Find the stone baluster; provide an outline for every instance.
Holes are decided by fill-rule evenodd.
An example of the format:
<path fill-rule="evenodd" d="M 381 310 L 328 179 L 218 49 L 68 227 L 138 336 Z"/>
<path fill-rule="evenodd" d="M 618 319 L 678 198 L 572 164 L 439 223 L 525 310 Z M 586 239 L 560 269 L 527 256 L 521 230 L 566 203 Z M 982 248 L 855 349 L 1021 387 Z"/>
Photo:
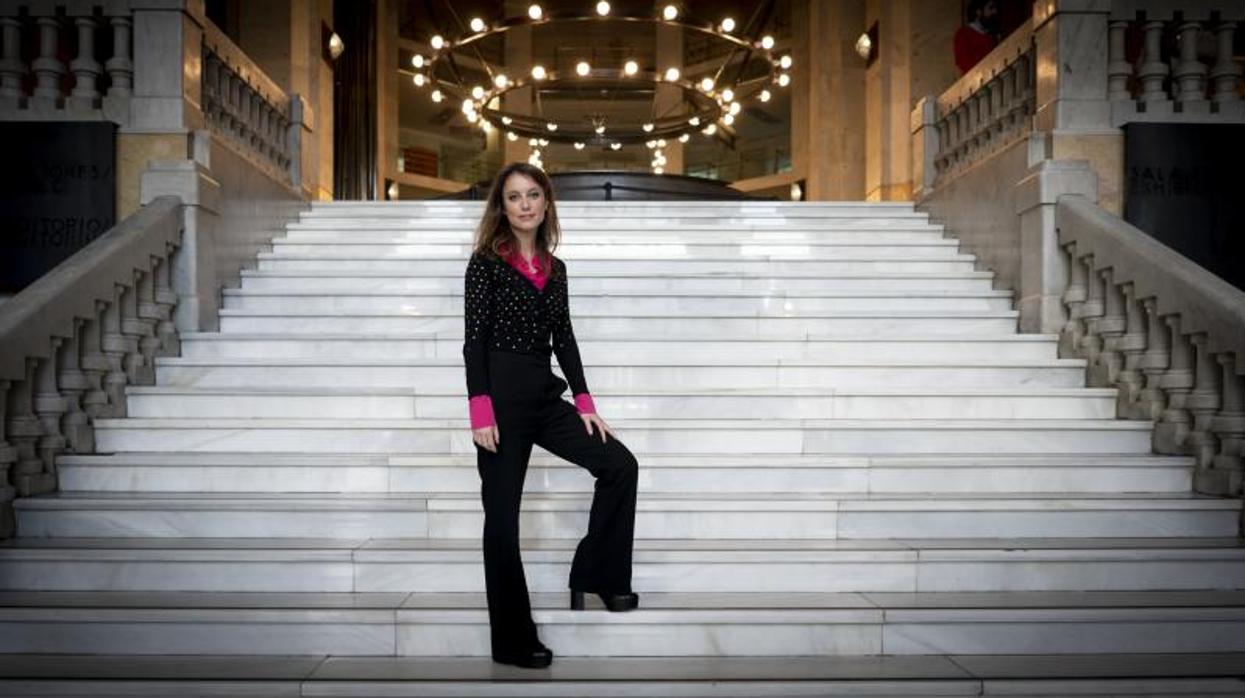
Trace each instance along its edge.
<path fill-rule="evenodd" d="M 218 90 L 219 65 L 214 54 L 205 51 L 203 57 L 203 68 L 204 74 L 202 82 L 202 95 L 205 121 L 209 126 L 219 129 L 220 125 L 220 98 Z"/>
<path fill-rule="evenodd" d="M 73 74 L 75 83 L 68 103 L 90 108 L 96 107 L 100 94 L 97 83 L 102 73 L 102 68 L 95 54 L 95 34 L 98 23 L 93 15 L 75 16 L 74 21 L 78 31 L 78 55 L 70 64 L 70 69 Z"/>
<path fill-rule="evenodd" d="M 1087 279 L 1085 266 L 1077 259 L 1074 242 L 1062 246 L 1068 260 L 1069 278 L 1068 283 L 1061 295 L 1062 303 L 1067 307 L 1067 319 L 1060 333 L 1059 342 L 1059 355 L 1063 357 L 1075 356 L 1084 334 L 1083 324 L 1081 320 L 1088 289 Z"/>
<path fill-rule="evenodd" d="M 116 284 L 119 295 L 119 312 L 121 333 L 125 338 L 126 350 L 124 358 L 124 366 L 128 385 L 149 385 L 154 383 L 154 370 L 153 357 L 146 356 L 142 348 L 143 339 L 154 336 L 154 323 L 138 317 L 136 284 L 124 285 Z"/>
<path fill-rule="evenodd" d="M 1211 422 L 1220 405 L 1220 368 L 1210 355 L 1207 335 L 1203 333 L 1194 333 L 1190 339 L 1195 349 L 1195 377 L 1193 389 L 1189 393 L 1186 399 L 1186 408 L 1192 416 L 1192 422 L 1186 442 L 1188 447 L 1197 459 L 1198 466 L 1202 468 L 1209 467 L 1215 454 L 1215 441 L 1211 426 Z"/>
<path fill-rule="evenodd" d="M 1125 45 L 1125 35 L 1128 24 L 1127 20 L 1111 20 L 1108 25 L 1108 34 L 1109 38 L 1108 49 L 1109 61 L 1107 69 L 1108 75 L 1108 99 L 1115 101 L 1132 99 L 1128 86 L 1128 80 L 1132 72 L 1132 65 L 1126 60 Z"/>
<path fill-rule="evenodd" d="M 1221 104 L 1239 101 L 1237 87 L 1243 71 L 1234 59 L 1233 40 L 1236 22 L 1230 21 L 1222 21 L 1215 27 L 1216 41 L 1216 60 L 1208 75 L 1214 90 L 1212 101 Z"/>
<path fill-rule="evenodd" d="M 1166 406 L 1154 430 L 1154 451 L 1167 454 L 1183 454 L 1191 420 L 1186 404 L 1187 398 L 1195 383 L 1194 358 L 1191 342 L 1180 332 L 1180 317 L 1176 313 L 1163 318 L 1170 329 L 1171 347 L 1169 367 L 1160 378 L 1159 384 L 1166 396 Z"/>
<path fill-rule="evenodd" d="M 1094 320 L 1091 332 L 1099 337 L 1101 350 L 1093 363 L 1087 366 L 1093 377 L 1090 383 L 1102 386 L 1114 386 L 1123 362 L 1123 354 L 1119 351 L 1118 342 L 1127 328 L 1123 291 L 1113 281 L 1113 271 L 1109 268 L 1099 272 L 1104 292 L 1104 311 L 1102 316 Z"/>
<path fill-rule="evenodd" d="M 95 302 L 95 314 L 91 317 L 87 318 L 83 326 L 80 353 L 80 365 L 89 385 L 83 396 L 83 408 L 91 418 L 115 416 L 114 407 L 104 386 L 104 381 L 110 369 L 109 358 L 102 352 L 103 340 L 103 325 L 102 318 L 105 304 L 100 301 Z"/>
<path fill-rule="evenodd" d="M 67 409 L 62 419 L 62 432 L 66 439 L 69 451 L 76 453 L 89 453 L 94 451 L 93 431 L 82 403 L 85 392 L 92 387 L 87 375 L 80 367 L 80 356 L 86 321 L 76 318 L 74 325 L 73 336 L 66 339 L 59 349 L 57 360 L 58 372 L 58 385 L 66 404 Z"/>
<path fill-rule="evenodd" d="M 175 291 L 171 288 L 170 269 L 172 262 L 173 249 L 170 249 L 165 257 L 158 260 L 153 272 L 154 283 L 153 299 L 158 309 L 159 319 L 156 325 L 155 332 L 160 341 L 159 356 L 180 356 L 180 344 L 173 318 L 178 299 Z"/>
<path fill-rule="evenodd" d="M 1182 104 L 1182 110 L 1188 112 L 1193 105 L 1200 105 L 1205 102 L 1205 80 L 1208 67 L 1197 60 L 1197 47 L 1200 24 L 1195 21 L 1185 21 L 1180 24 L 1178 35 L 1179 51 L 1179 60 L 1173 73 L 1174 90 L 1173 98 Z"/>
<path fill-rule="evenodd" d="M 1222 403 L 1219 411 L 1212 420 L 1210 427 L 1219 444 L 1219 452 L 1214 456 L 1211 465 L 1218 481 L 1215 487 L 1204 489 L 1199 487 L 1199 491 L 1231 495 L 1241 495 L 1245 450 L 1245 375 L 1239 375 L 1235 372 L 1236 360 L 1234 353 L 1225 352 L 1215 355 L 1222 371 Z"/>
<path fill-rule="evenodd" d="M 43 464 L 42 472 L 55 473 L 55 456 L 66 448 L 67 441 L 61 431 L 61 421 L 68 409 L 66 402 L 59 389 L 57 382 L 57 358 L 60 347 L 65 341 L 61 337 L 50 337 L 51 351 L 49 358 L 39 359 L 36 362 L 35 384 L 33 398 L 33 409 L 40 422 L 42 433 L 37 444 L 39 455 Z"/>
<path fill-rule="evenodd" d="M 24 380 L 13 382 L 8 392 L 8 438 L 16 453 L 11 480 L 19 496 L 28 496 L 46 491 L 48 483 L 43 470 L 43 462 L 38 453 L 38 443 L 43 434 L 42 425 L 33 409 L 33 387 L 35 383 L 36 360 L 27 358 Z"/>
<path fill-rule="evenodd" d="M 1161 379 L 1169 367 L 1170 359 L 1170 334 L 1165 322 L 1157 315 L 1157 300 L 1152 297 L 1142 301 L 1146 319 L 1147 335 L 1146 348 L 1139 361 L 1139 368 L 1145 376 L 1145 383 L 1139 394 L 1139 401 L 1143 410 L 1141 417 L 1158 420 L 1166 406 L 1165 396 L 1161 388 Z"/>
<path fill-rule="evenodd" d="M 1143 23 L 1144 39 L 1143 59 L 1137 72 L 1141 85 L 1140 101 L 1148 103 L 1165 101 L 1169 98 L 1163 88 L 1163 84 L 1169 73 L 1169 66 L 1162 61 L 1160 41 L 1164 22 L 1154 20 Z"/>
<path fill-rule="evenodd" d="M 240 141 L 245 141 L 247 134 L 247 126 L 244 116 L 245 95 L 242 80 L 232 69 L 226 65 L 228 75 L 230 102 L 230 134 Z"/>
<path fill-rule="evenodd" d="M 109 18 L 113 34 L 113 55 L 105 63 L 105 69 L 108 73 L 110 80 L 107 96 L 111 98 L 127 98 L 132 95 L 133 89 L 134 68 L 131 53 L 131 38 L 132 18 L 128 15 L 116 15 Z"/>
<path fill-rule="evenodd" d="M 7 410 L 8 396 L 11 386 L 10 382 L 6 380 L 0 380 L 0 537 L 11 537 L 15 529 L 15 520 L 12 502 L 15 497 L 15 491 L 11 484 L 11 472 L 16 460 L 16 451 L 9 443 L 7 439 Z"/>
<path fill-rule="evenodd" d="M 11 108 L 15 108 L 21 105 L 24 95 L 22 88 L 22 81 L 26 71 L 26 65 L 21 56 L 21 24 L 17 17 L 5 16 L 0 18 L 0 37 L 3 41 L 2 53 L 0 53 L 0 105 Z"/>
<path fill-rule="evenodd" d="M 965 102 L 956 107 L 958 134 L 956 148 L 955 159 L 957 167 L 967 163 L 967 155 L 972 134 L 971 121 L 971 115 L 969 112 L 969 104 L 966 100 Z"/>
<path fill-rule="evenodd" d="M 1098 321 L 1105 315 L 1103 284 L 1103 278 L 1093 270 L 1093 255 L 1089 254 L 1082 258 L 1082 262 L 1086 268 L 1087 292 L 1085 301 L 1081 307 L 1080 315 L 1084 325 L 1084 333 L 1076 347 L 1078 355 L 1086 358 L 1090 367 L 1097 363 L 1102 347 L 1102 339 L 1098 332 Z M 1094 375 L 1091 371 L 1087 377 L 1092 379 Z M 1101 386 L 1091 382 L 1090 385 Z"/>
<path fill-rule="evenodd" d="M 59 19 L 54 14 L 35 17 L 39 28 L 40 44 L 40 55 L 31 62 L 32 71 L 36 74 L 36 82 L 31 100 L 31 105 L 46 108 L 59 108 L 62 96 L 60 84 L 61 77 L 66 73 L 66 67 L 58 56 L 59 44 Z"/>
<path fill-rule="evenodd" d="M 1015 116 L 1014 105 L 1016 98 L 1016 73 L 1014 64 L 1006 65 L 998 79 L 1000 99 L 998 109 L 998 127 L 1000 135 L 1004 140 L 1010 140 L 1010 136 L 1015 130 L 1017 121 Z"/>
<path fill-rule="evenodd" d="M 275 146 L 272 136 L 272 132 L 275 120 L 271 106 L 257 94 L 259 131 L 262 135 L 257 149 L 263 158 L 274 163 L 276 159 Z"/>
<path fill-rule="evenodd" d="M 1017 114 L 1021 116 L 1033 116 L 1033 106 L 1036 96 L 1034 76 L 1035 63 L 1032 51 L 1016 57 L 1017 94 L 1020 99 L 1017 109 Z"/>
<path fill-rule="evenodd" d="M 144 332 L 139 347 L 147 364 L 154 367 L 154 358 L 160 355 L 162 340 L 157 331 L 160 322 L 165 319 L 161 307 L 155 302 L 155 273 L 161 259 L 155 257 L 149 257 L 151 268 L 146 272 L 136 272 L 135 287 L 136 308 L 137 320 L 144 325 Z"/>
<path fill-rule="evenodd" d="M 1147 348 L 1147 332 L 1146 315 L 1142 304 L 1136 297 L 1135 284 L 1130 281 L 1120 287 L 1124 298 L 1125 320 L 1125 332 L 1113 340 L 1115 349 L 1123 355 L 1123 363 L 1115 377 L 1115 382 L 1119 388 L 1117 400 L 1117 415 L 1130 419 L 1150 419 L 1148 408 L 1140 403 L 1140 394 L 1145 382 L 1145 377 L 1141 370 L 1142 359 Z"/>
<path fill-rule="evenodd" d="M 119 303 L 114 294 L 113 301 L 105 303 L 103 307 L 101 345 L 103 353 L 107 360 L 108 368 L 103 381 L 104 389 L 108 396 L 112 416 L 122 417 L 126 414 L 125 386 L 128 382 L 126 368 L 126 357 L 136 351 L 136 346 L 121 332 L 121 320 Z"/>
<path fill-rule="evenodd" d="M 948 123 L 945 118 L 940 118 L 936 123 L 937 140 L 938 146 L 933 160 L 936 174 L 935 181 L 946 169 L 946 154 L 949 140 Z"/>

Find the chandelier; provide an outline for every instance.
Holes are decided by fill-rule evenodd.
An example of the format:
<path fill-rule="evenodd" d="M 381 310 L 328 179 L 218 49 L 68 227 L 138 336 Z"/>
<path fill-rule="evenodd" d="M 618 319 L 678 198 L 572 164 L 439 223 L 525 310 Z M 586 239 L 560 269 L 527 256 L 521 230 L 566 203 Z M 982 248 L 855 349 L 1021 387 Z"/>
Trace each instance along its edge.
<path fill-rule="evenodd" d="M 590 144 L 619 149 L 625 144 L 644 143 L 651 149 L 665 146 L 667 138 L 687 142 L 694 131 L 711 136 L 721 127 L 732 125 L 745 100 L 770 101 L 773 87 L 786 87 L 790 82 L 791 55 L 774 56 L 774 37 L 759 30 L 772 9 L 773 0 L 763 0 L 746 28 L 739 29 L 731 16 L 709 23 L 687 16 L 676 4 L 669 4 L 653 15 L 623 15 L 611 13 L 610 3 L 600 0 L 591 13 L 549 11 L 533 3 L 526 14 L 491 23 L 474 16 L 465 25 L 450 4 L 449 13 L 458 26 L 455 38 L 447 38 L 448 32 L 434 32 L 430 40 L 431 56 L 415 54 L 410 61 L 414 71 L 403 70 L 418 89 L 428 89 L 431 101 L 459 103 L 467 120 L 485 129 L 498 128 L 512 141 L 524 136 L 535 149 L 555 140 L 581 149 Z M 684 75 L 678 66 L 647 68 L 632 57 L 618 65 L 591 65 L 588 60 L 579 60 L 573 68 L 550 69 L 535 63 L 526 75 L 511 76 L 484 60 L 477 43 L 521 27 L 532 27 L 534 37 L 540 28 L 552 26 L 571 31 L 586 22 L 643 23 L 678 27 L 723 41 L 730 50 L 717 68 L 697 76 Z M 562 87 L 591 88 L 595 93 L 655 90 L 657 85 L 670 85 L 682 93 L 672 112 L 634 123 L 614 122 L 602 114 L 588 115 L 573 121 L 507 111 L 497 107 L 506 93 L 531 86 L 535 89 Z M 470 49 L 488 77 L 472 85 L 464 80 L 455 56 Z M 653 163 L 659 173 L 664 156 Z"/>

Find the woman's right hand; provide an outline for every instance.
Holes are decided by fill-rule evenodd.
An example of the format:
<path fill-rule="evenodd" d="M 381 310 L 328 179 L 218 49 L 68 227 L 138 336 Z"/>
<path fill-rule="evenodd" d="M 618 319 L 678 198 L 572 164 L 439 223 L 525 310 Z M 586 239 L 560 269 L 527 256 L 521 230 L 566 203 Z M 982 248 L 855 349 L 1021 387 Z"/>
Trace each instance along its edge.
<path fill-rule="evenodd" d="M 490 426 L 472 430 L 473 434 L 473 441 L 478 445 L 492 452 L 497 453 L 497 444 L 500 440 L 498 428 L 495 424 Z"/>

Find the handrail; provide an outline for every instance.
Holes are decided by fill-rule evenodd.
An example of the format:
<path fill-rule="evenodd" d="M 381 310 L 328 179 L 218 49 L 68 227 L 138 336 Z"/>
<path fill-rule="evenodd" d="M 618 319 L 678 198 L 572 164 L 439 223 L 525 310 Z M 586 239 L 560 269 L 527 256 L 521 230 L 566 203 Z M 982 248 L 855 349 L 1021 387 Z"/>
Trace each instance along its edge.
<path fill-rule="evenodd" d="M 1236 373 L 1245 375 L 1245 291 L 1241 290 L 1127 222 L 1109 213 L 1081 195 L 1063 195 L 1058 200 L 1056 226 L 1061 244 L 1075 243 L 1078 256 L 1093 255 L 1096 268 L 1110 267 L 1116 284 L 1132 282 L 1137 298 L 1155 297 L 1157 315 L 1180 314 L 1183 334 L 1206 333 L 1210 354 L 1234 352 Z"/>
<path fill-rule="evenodd" d="M 101 301 L 113 302 L 117 285 L 132 286 L 136 271 L 148 271 L 151 258 L 166 259 L 179 244 L 182 225 L 180 199 L 163 195 L 118 224 L 22 290 L 0 307 L 0 380 L 21 381 L 26 375 L 26 358 L 50 358 L 52 337 L 73 337 L 75 318 L 89 318 L 97 315 L 96 302 Z"/>

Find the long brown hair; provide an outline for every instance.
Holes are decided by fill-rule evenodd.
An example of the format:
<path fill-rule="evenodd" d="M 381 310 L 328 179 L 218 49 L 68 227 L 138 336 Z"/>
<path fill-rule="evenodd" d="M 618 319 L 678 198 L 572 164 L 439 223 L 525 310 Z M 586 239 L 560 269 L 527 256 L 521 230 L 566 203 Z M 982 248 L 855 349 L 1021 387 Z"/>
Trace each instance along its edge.
<path fill-rule="evenodd" d="M 546 202 L 544 217 L 537 230 L 535 242 L 537 262 L 553 277 L 556 270 L 552 264 L 552 256 L 560 241 L 561 233 L 556 210 L 553 186 L 549 176 L 540 168 L 522 161 L 514 161 L 499 169 L 492 183 L 486 201 L 484 212 L 475 232 L 473 251 L 494 259 L 501 259 L 507 247 L 517 252 L 517 241 L 511 229 L 504 207 L 504 188 L 506 180 L 511 174 L 520 173 L 531 178 L 542 188 Z"/>

